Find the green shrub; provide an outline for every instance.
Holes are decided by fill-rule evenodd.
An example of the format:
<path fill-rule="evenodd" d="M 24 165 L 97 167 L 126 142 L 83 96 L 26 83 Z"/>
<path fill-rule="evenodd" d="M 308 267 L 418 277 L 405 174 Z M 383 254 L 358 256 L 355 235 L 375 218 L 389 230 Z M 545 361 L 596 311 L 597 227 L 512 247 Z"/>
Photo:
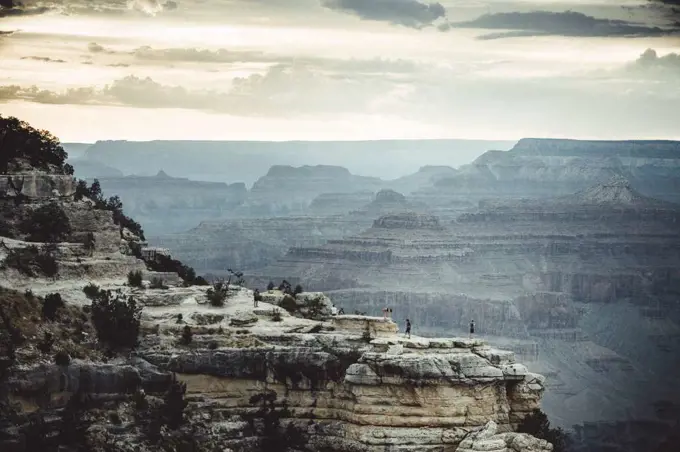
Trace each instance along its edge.
<path fill-rule="evenodd" d="M 294 291 L 294 295 L 297 295 L 303 293 L 303 287 L 299 284 L 295 287 Z"/>
<path fill-rule="evenodd" d="M 54 322 L 56 315 L 57 311 L 64 306 L 64 301 L 59 293 L 53 293 L 46 296 L 43 302 L 42 312 L 43 318 Z"/>
<path fill-rule="evenodd" d="M 143 280 L 141 271 L 130 271 L 127 276 L 128 284 L 129 286 L 138 288 L 142 288 L 143 286 Z"/>
<path fill-rule="evenodd" d="M 120 349 L 128 349 L 136 347 L 138 340 L 141 310 L 133 297 L 124 298 L 120 293 L 114 294 L 110 291 L 100 291 L 92 302 L 92 319 L 99 341 L 104 344 L 112 351 Z"/>
<path fill-rule="evenodd" d="M 212 341 L 208 344 L 208 347 L 210 350 L 214 350 L 218 348 L 218 345 L 216 341 Z"/>
<path fill-rule="evenodd" d="M 228 287 L 225 283 L 221 282 L 216 282 L 212 287 L 207 290 L 206 295 L 211 305 L 215 307 L 220 307 L 224 306 L 226 300 L 228 295 Z"/>
<path fill-rule="evenodd" d="M 267 290 L 270 291 L 272 291 L 275 287 L 274 283 L 271 281 L 270 281 L 267 286 Z"/>
<path fill-rule="evenodd" d="M 70 221 L 61 206 L 57 202 L 52 202 L 36 209 L 20 223 L 19 228 L 21 232 L 27 235 L 27 240 L 33 242 L 45 242 L 54 243 L 64 241 L 72 232 Z"/>

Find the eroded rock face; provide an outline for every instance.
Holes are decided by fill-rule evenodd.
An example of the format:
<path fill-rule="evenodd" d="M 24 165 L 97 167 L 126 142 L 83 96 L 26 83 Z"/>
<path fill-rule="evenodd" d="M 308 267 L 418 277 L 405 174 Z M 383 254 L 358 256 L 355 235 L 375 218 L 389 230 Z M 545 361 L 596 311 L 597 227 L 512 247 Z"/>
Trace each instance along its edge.
<path fill-rule="evenodd" d="M 0 175 L 0 198 L 13 198 L 17 196 L 23 196 L 31 200 L 42 200 L 52 198 L 71 198 L 75 193 L 76 184 L 73 176 L 49 174 L 38 172 L 32 172 L 30 173 L 25 173 L 6 175 Z"/>

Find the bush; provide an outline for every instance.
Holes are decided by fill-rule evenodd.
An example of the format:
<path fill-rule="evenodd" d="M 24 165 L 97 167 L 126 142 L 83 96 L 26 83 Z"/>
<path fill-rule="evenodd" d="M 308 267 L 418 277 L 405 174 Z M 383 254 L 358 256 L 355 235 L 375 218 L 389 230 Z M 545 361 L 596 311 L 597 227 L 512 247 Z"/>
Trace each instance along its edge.
<path fill-rule="evenodd" d="M 216 341 L 212 341 L 208 344 L 208 347 L 210 350 L 214 350 L 218 348 L 218 345 Z"/>
<path fill-rule="evenodd" d="M 159 289 L 163 290 L 168 289 L 168 288 L 169 287 L 164 284 L 163 279 L 154 277 L 151 281 L 149 287 L 152 289 Z"/>
<path fill-rule="evenodd" d="M 298 306 L 294 297 L 290 295 L 286 294 L 283 298 L 279 304 L 279 306 L 283 308 L 290 313 L 294 313 L 298 310 Z"/>
<path fill-rule="evenodd" d="M 164 398 L 164 403 L 162 411 L 162 419 L 164 424 L 168 426 L 171 430 L 175 430 L 179 428 L 184 421 L 184 410 L 188 403 L 184 398 L 186 391 L 186 384 L 178 381 L 173 374 L 173 380 L 169 389 Z"/>
<path fill-rule="evenodd" d="M 68 366 L 70 363 L 71 359 L 68 353 L 62 350 L 59 350 L 55 355 L 55 356 L 54 360 L 56 365 L 61 366 Z"/>
<path fill-rule="evenodd" d="M 70 221 L 61 207 L 58 203 L 54 202 L 42 206 L 35 210 L 26 218 L 20 223 L 19 228 L 22 233 L 27 234 L 27 240 L 33 242 L 45 242 L 54 243 L 63 241 L 72 233 Z"/>
<path fill-rule="evenodd" d="M 220 307 L 224 306 L 226 300 L 228 295 L 228 286 L 222 282 L 218 282 L 214 284 L 213 283 L 213 287 L 209 288 L 206 293 L 208 300 L 212 306 L 216 307 Z"/>
<path fill-rule="evenodd" d="M 280 322 L 283 320 L 280 312 L 278 309 L 274 308 L 272 311 L 271 318 L 272 321 L 276 322 Z"/>
<path fill-rule="evenodd" d="M 180 312 L 178 315 L 177 313 L 176 323 L 178 323 L 178 324 L 183 322 L 183 316 Z"/>
<path fill-rule="evenodd" d="M 518 433 L 526 433 L 540 439 L 543 439 L 553 444 L 553 452 L 565 452 L 569 449 L 570 445 L 569 437 L 563 429 L 559 428 L 552 428 L 546 414 L 539 409 L 535 409 L 532 413 L 525 417 L 518 427 Z"/>
<path fill-rule="evenodd" d="M 294 295 L 297 295 L 303 293 L 303 287 L 299 284 L 295 287 L 294 291 Z"/>
<path fill-rule="evenodd" d="M 39 248 L 35 246 L 30 246 L 20 249 L 10 249 L 2 267 L 17 269 L 20 273 L 30 277 L 37 277 L 41 276 L 54 277 L 58 272 L 58 265 L 56 260 L 50 252 Z"/>
<path fill-rule="evenodd" d="M 141 271 L 130 271 L 127 276 L 128 284 L 129 286 L 138 288 L 142 288 L 143 286 L 143 280 Z"/>
<path fill-rule="evenodd" d="M 89 189 L 86 181 L 79 179 L 77 182 L 74 197 L 74 201 L 80 201 L 85 198 L 90 198 L 90 189 Z"/>
<path fill-rule="evenodd" d="M 188 325 L 187 325 L 183 327 L 181 342 L 184 345 L 189 345 L 192 341 L 192 331 L 190 326 Z"/>
<path fill-rule="evenodd" d="M 291 285 L 288 281 L 284 280 L 283 280 L 279 286 L 278 289 L 286 294 L 293 294 Z"/>
<path fill-rule="evenodd" d="M 100 287 L 93 283 L 90 283 L 84 287 L 83 290 L 84 293 L 88 299 L 93 300 L 98 296 L 100 292 Z"/>
<path fill-rule="evenodd" d="M 52 334 L 49 332 L 45 332 L 43 338 L 38 342 L 37 347 L 42 353 L 49 353 L 52 349 L 54 343 L 54 339 Z"/>
<path fill-rule="evenodd" d="M 54 322 L 56 315 L 57 311 L 64 306 L 64 301 L 59 293 L 53 293 L 47 295 L 44 300 L 43 304 L 42 311 L 43 318 Z"/>
<path fill-rule="evenodd" d="M 92 302 L 92 320 L 97 333 L 98 340 L 103 343 L 112 351 L 120 349 L 129 349 L 137 346 L 139 332 L 141 309 L 132 296 L 125 299 L 122 295 L 100 290 Z"/>
<path fill-rule="evenodd" d="M 267 286 L 267 290 L 270 291 L 272 291 L 275 287 L 274 283 L 271 281 L 270 281 Z"/>
<path fill-rule="evenodd" d="M 197 277 L 194 269 L 181 263 L 181 262 L 164 255 L 159 255 L 153 260 L 149 260 L 145 262 L 149 270 L 159 272 L 173 272 L 178 274 L 186 286 L 197 285 L 201 286 L 210 285 L 204 278 L 199 276 Z M 141 257 L 141 248 L 139 252 L 139 257 Z"/>

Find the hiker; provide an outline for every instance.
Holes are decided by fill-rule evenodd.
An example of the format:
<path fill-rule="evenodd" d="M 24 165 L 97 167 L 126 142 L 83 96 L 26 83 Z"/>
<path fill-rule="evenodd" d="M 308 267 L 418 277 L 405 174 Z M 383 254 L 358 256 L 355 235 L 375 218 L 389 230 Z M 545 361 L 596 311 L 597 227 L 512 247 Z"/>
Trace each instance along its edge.
<path fill-rule="evenodd" d="M 406 326 L 405 333 L 408 337 L 410 340 L 411 336 L 411 324 L 410 319 L 406 319 Z"/>
<path fill-rule="evenodd" d="M 387 317 L 388 315 L 389 309 L 388 307 L 384 307 L 382 310 L 383 314 L 383 320 L 386 321 L 387 321 Z"/>
<path fill-rule="evenodd" d="M 338 312 L 338 315 L 344 315 L 345 313 L 344 308 L 340 308 Z"/>
<path fill-rule="evenodd" d="M 475 331 L 475 324 L 474 319 L 471 319 L 469 327 L 469 336 L 471 339 Z"/>

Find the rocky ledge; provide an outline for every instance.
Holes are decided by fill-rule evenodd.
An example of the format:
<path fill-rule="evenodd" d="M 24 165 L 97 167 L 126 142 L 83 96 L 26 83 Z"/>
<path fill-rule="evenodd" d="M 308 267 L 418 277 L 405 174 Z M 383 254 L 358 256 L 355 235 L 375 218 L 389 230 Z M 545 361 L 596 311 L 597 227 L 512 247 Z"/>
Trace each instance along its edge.
<path fill-rule="evenodd" d="M 252 290 L 231 286 L 225 307 L 216 308 L 207 303 L 203 287 L 158 290 L 148 289 L 138 299 L 144 303 L 142 337 L 134 355 L 103 364 L 79 360 L 60 366 L 45 362 L 15 369 L 7 382 L 13 400 L 29 411 L 38 405 L 56 409 L 66 404 L 70 394 L 83 392 L 81 384 L 86 373 L 90 398 L 117 402 L 112 409 L 122 425 L 102 420 L 88 431 L 109 444 L 127 444 L 130 450 L 146 450 L 131 433 L 140 422 L 132 407 L 135 395 L 142 388 L 149 396 L 166 391 L 174 376 L 186 384 L 187 416 L 200 443 L 234 451 L 251 450 L 263 433 L 248 423 L 266 393 L 272 398 L 273 406 L 286 407 L 280 411 L 280 425 L 298 429 L 304 439 L 304 450 L 349 451 L 502 451 L 551 451 L 551 444 L 514 431 L 521 420 L 539 406 L 545 379 L 515 361 L 514 353 L 495 349 L 476 339 L 459 338 L 429 339 L 399 334 L 397 325 L 387 318 L 356 315 L 331 315 L 317 321 L 298 314 L 315 305 L 317 313 L 327 314 L 332 304 L 323 294 L 299 294 L 289 312 L 277 306 L 286 298 L 277 291 L 267 292 L 256 307 Z M 187 326 L 193 331 L 193 339 L 186 345 L 179 338 Z M 176 290 L 179 296 L 167 296 Z"/>

